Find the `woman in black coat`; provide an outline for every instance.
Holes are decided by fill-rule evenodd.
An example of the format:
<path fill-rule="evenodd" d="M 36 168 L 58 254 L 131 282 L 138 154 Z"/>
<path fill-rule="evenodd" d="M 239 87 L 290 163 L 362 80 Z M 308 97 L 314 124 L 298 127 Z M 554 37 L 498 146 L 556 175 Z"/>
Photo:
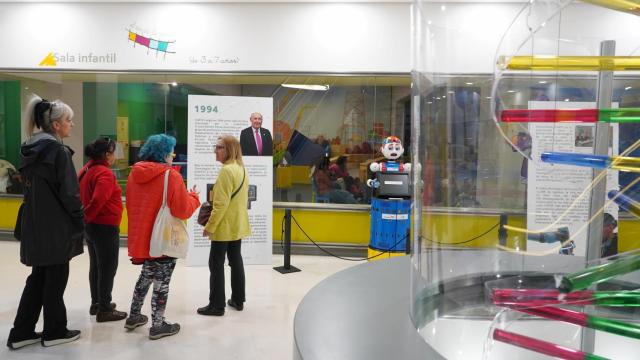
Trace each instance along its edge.
<path fill-rule="evenodd" d="M 14 323 L 7 342 L 8 348 L 15 349 L 39 342 L 44 346 L 52 346 L 79 339 L 80 331 L 67 329 L 66 309 L 63 298 L 68 279 L 70 259 L 83 252 L 82 239 L 84 228 L 82 207 L 79 194 L 79 186 L 72 160 L 73 151 L 62 143 L 62 139 L 69 136 L 73 125 L 73 110 L 61 101 L 46 101 L 34 95 L 27 105 L 25 113 L 28 139 L 21 147 L 21 162 L 20 171 L 24 180 L 24 200 L 16 223 L 15 236 L 21 241 L 20 252 L 21 262 L 33 269 L 26 281 Z M 35 327 L 42 309 L 44 322 L 42 333 L 35 333 Z M 36 133 L 36 128 L 43 130 Z"/>

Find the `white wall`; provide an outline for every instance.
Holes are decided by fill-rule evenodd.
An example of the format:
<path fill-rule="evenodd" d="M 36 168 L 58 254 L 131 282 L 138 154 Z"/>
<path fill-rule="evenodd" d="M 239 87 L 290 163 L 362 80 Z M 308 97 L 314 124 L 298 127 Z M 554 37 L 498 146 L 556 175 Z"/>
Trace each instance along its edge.
<path fill-rule="evenodd" d="M 410 3 L 343 4 L 306 3 L 182 4 L 112 4 L 98 3 L 16 4 L 0 3 L 0 47 L 3 51 L 0 57 L 0 68 L 44 69 L 141 70 L 326 72 L 408 72 L 410 68 Z M 138 33 L 164 41 L 176 41 L 167 47 L 173 54 L 163 54 L 132 43 L 128 38 L 128 29 L 132 27 Z M 79 55 L 115 55 L 115 62 L 79 62 Z M 51 51 L 59 58 L 55 67 L 38 65 Z"/>

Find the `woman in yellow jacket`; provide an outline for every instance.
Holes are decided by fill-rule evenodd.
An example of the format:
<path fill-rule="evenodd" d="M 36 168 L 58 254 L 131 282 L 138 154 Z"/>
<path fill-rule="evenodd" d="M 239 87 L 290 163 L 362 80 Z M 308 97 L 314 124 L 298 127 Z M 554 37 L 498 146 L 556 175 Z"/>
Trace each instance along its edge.
<path fill-rule="evenodd" d="M 225 298 L 224 258 L 226 253 L 231 270 L 231 283 L 232 295 L 226 304 L 242 312 L 245 299 L 245 279 L 243 263 L 241 252 L 241 239 L 251 235 L 247 208 L 248 200 L 248 188 L 249 180 L 243 164 L 240 143 L 235 137 L 227 135 L 218 138 L 215 148 L 216 160 L 223 164 L 214 187 L 211 215 L 204 229 L 204 236 L 208 236 L 211 241 L 211 246 L 209 259 L 210 279 L 210 292 L 208 305 L 197 309 L 197 313 L 204 315 L 223 316 L 225 311 Z"/>

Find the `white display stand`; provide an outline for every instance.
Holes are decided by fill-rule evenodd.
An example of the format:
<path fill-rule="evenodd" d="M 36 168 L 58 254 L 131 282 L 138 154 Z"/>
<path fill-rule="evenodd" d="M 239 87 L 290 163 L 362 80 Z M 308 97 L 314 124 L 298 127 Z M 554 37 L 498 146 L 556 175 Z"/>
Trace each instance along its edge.
<path fill-rule="evenodd" d="M 273 120 L 273 98 L 189 95 L 188 100 L 188 187 L 196 185 L 200 192 L 200 200 L 203 204 L 206 200 L 207 184 L 215 184 L 220 169 L 222 165 L 215 160 L 214 148 L 218 137 L 222 135 L 232 135 L 239 139 L 241 130 L 249 126 L 251 113 L 258 112 L 263 115 L 263 128 L 272 130 Z M 243 160 L 247 171 L 249 184 L 256 187 L 256 196 L 254 201 L 250 201 L 249 217 L 253 236 L 242 240 L 242 255 L 245 264 L 272 264 L 272 237 L 273 169 L 271 156 L 244 156 Z M 196 221 L 198 212 L 196 212 L 189 223 L 189 231 L 192 235 L 186 265 L 202 266 L 208 264 L 210 240 L 202 235 L 203 229 Z"/>

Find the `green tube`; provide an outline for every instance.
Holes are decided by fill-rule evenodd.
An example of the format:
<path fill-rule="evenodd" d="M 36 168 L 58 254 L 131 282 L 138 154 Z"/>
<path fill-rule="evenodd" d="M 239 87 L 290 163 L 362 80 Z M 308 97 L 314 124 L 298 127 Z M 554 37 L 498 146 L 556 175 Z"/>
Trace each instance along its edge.
<path fill-rule="evenodd" d="M 628 307 L 636 307 L 640 306 L 640 291 L 605 291 L 603 292 L 594 292 L 593 295 L 594 298 L 593 303 L 600 306 L 608 306 L 615 307 L 613 306 Z"/>
<path fill-rule="evenodd" d="M 558 290 L 563 293 L 586 289 L 592 285 L 605 281 L 613 277 L 631 272 L 640 269 L 640 254 L 618 259 L 614 261 L 592 267 L 570 274 L 564 276 L 561 281 Z"/>
<path fill-rule="evenodd" d="M 618 109 L 599 109 L 599 115 L 598 120 L 603 122 L 618 123 L 631 123 L 640 122 L 640 108 L 620 108 Z"/>
<path fill-rule="evenodd" d="M 587 316 L 587 327 L 619 335 L 637 339 L 640 339 L 640 325 L 629 323 L 624 322 L 617 320 L 613 320 L 600 317 L 592 316 Z"/>
<path fill-rule="evenodd" d="M 587 353 L 585 353 L 584 360 L 608 360 L 608 358 L 601 357 L 593 354 Z"/>

